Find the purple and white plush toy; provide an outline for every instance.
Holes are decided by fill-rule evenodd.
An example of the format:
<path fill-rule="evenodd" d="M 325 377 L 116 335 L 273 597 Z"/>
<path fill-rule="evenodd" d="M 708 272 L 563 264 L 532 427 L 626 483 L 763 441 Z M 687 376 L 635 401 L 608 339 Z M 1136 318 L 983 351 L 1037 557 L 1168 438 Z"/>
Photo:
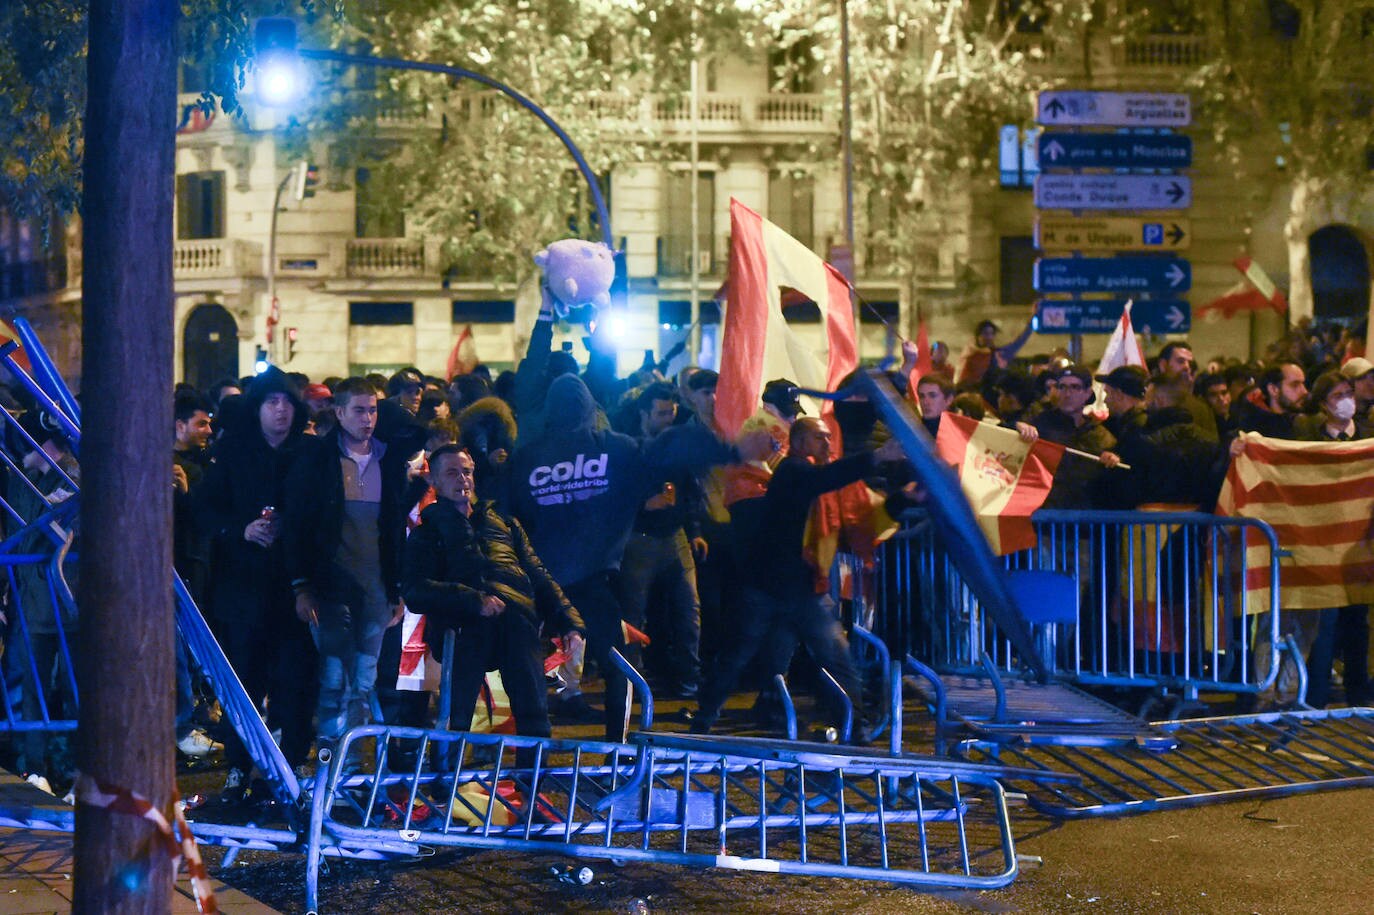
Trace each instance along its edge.
<path fill-rule="evenodd" d="M 615 277 L 614 253 L 604 244 L 577 239 L 564 239 L 552 243 L 534 255 L 534 263 L 543 270 L 541 320 L 565 319 L 572 310 L 589 306 L 596 310 L 610 306 L 609 290 Z"/>

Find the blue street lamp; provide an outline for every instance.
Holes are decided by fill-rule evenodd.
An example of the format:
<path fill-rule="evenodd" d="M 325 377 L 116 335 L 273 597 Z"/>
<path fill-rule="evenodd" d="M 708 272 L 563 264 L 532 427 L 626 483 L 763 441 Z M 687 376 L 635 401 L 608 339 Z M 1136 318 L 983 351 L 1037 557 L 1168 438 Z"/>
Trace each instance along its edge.
<path fill-rule="evenodd" d="M 257 21 L 255 28 L 256 86 L 259 100 L 264 104 L 279 106 L 291 104 L 304 94 L 307 80 L 301 60 L 312 60 L 383 68 L 437 73 L 460 79 L 468 79 L 499 91 L 535 115 L 554 133 L 570 154 L 587 185 L 600 225 L 602 240 L 608 249 L 615 250 L 608 211 L 597 179 L 582 153 L 564 130 L 535 102 L 512 88 L 488 76 L 462 68 L 443 64 L 297 47 L 295 21 L 280 17 L 267 17 Z"/>

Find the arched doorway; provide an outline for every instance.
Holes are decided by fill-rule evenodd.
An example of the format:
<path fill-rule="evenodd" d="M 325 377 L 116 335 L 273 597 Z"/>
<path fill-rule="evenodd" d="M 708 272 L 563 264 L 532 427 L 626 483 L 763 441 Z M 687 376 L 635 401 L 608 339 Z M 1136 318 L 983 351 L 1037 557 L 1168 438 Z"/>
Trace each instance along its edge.
<path fill-rule="evenodd" d="M 196 306 L 189 315 L 183 333 L 183 380 L 204 391 L 218 380 L 228 377 L 237 378 L 239 373 L 238 331 L 236 321 L 230 312 L 221 305 L 207 303 Z"/>
<path fill-rule="evenodd" d="M 1368 314 L 1370 306 L 1370 257 L 1366 242 L 1356 230 L 1344 225 L 1329 225 L 1313 233 L 1308 240 L 1315 316 L 1318 320 L 1358 321 Z"/>

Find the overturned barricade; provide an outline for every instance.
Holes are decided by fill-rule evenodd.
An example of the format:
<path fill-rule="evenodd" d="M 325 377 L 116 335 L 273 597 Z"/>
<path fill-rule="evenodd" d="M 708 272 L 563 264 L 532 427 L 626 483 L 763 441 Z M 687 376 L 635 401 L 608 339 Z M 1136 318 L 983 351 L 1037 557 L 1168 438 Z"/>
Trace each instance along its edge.
<path fill-rule="evenodd" d="M 1014 845 L 998 768 L 952 761 L 903 759 L 790 742 L 711 739 L 684 735 L 636 734 L 631 745 L 367 726 L 349 731 L 313 799 L 309 838 L 310 905 L 313 909 L 318 853 L 328 844 L 343 849 L 377 847 L 389 843 L 495 849 L 774 873 L 888 881 L 919 888 L 997 888 L 1016 876 Z M 408 768 L 392 766 L 387 747 L 410 743 L 414 763 Z"/>

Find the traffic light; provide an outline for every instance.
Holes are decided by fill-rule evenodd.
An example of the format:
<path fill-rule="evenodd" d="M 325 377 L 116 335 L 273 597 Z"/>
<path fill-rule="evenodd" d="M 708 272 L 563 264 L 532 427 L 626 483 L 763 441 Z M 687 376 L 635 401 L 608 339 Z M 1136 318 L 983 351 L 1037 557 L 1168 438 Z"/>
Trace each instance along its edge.
<path fill-rule="evenodd" d="M 254 374 L 261 374 L 266 371 L 270 364 L 266 348 L 262 346 L 257 346 L 255 351 L 254 370 Z"/>
<path fill-rule="evenodd" d="M 281 17 L 265 17 L 256 22 L 254 32 L 254 72 L 255 94 L 260 102 L 273 106 L 285 106 L 294 103 L 304 93 L 306 82 L 305 75 L 297 50 L 296 27 L 294 21 Z"/>
<path fill-rule="evenodd" d="M 294 358 L 298 334 L 298 328 L 294 327 L 289 327 L 286 331 L 287 350 L 286 355 L 286 360 L 288 363 Z"/>
<path fill-rule="evenodd" d="M 311 163 L 303 160 L 294 167 L 292 185 L 294 198 L 298 201 L 315 196 L 317 187 L 319 183 L 319 172 L 317 167 Z"/>

